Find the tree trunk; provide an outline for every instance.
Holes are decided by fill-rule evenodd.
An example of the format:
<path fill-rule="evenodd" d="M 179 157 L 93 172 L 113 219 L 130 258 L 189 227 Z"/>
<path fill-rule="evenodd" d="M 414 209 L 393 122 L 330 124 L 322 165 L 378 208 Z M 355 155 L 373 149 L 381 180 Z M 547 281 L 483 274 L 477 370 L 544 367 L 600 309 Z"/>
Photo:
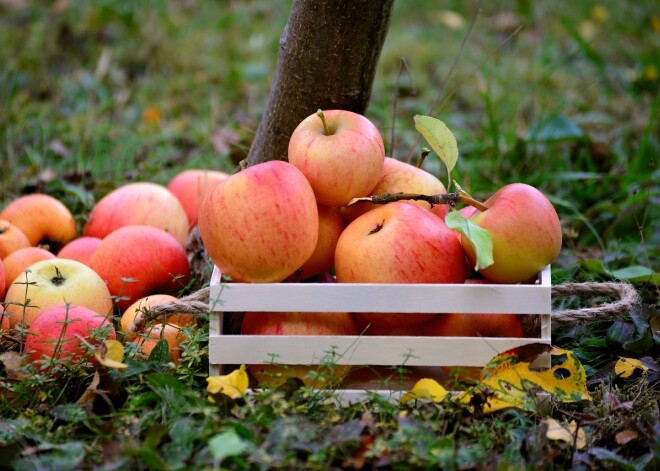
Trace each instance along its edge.
<path fill-rule="evenodd" d="M 378 60 L 388 29 L 393 0 L 294 0 L 287 24 L 280 39 L 280 48 L 274 81 L 267 100 L 266 107 L 248 156 L 248 166 L 271 160 L 287 160 L 288 140 L 296 126 L 306 117 L 320 109 L 344 109 L 364 114 L 368 104 Z"/>

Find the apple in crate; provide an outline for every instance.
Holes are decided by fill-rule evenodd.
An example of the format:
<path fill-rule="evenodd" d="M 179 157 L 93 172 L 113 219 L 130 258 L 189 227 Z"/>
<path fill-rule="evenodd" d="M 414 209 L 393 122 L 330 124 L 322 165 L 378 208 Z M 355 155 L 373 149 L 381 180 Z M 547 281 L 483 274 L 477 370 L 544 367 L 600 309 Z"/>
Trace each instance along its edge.
<path fill-rule="evenodd" d="M 91 258 L 91 266 L 107 284 L 112 296 L 118 297 L 117 304 L 122 311 L 138 299 L 152 293 L 175 294 L 185 288 L 190 278 L 190 268 L 186 252 L 177 240 L 170 234 L 161 229 L 149 226 L 135 226 L 120 227 L 105 237 Z"/>
<path fill-rule="evenodd" d="M 62 202 L 47 194 L 30 194 L 19 197 L 8 204 L 0 213 L 0 218 L 9 222 L 18 228 L 30 241 L 30 245 L 35 246 L 41 243 L 47 243 L 53 246 L 63 245 L 78 236 L 77 229 L 72 213 Z"/>
<path fill-rule="evenodd" d="M 189 169 L 181 172 L 174 176 L 167 186 L 167 189 L 175 195 L 185 210 L 191 228 L 197 225 L 199 208 L 204 196 L 210 187 L 215 183 L 228 177 L 227 173 L 219 171 L 198 169 Z"/>
<path fill-rule="evenodd" d="M 110 192 L 96 203 L 83 230 L 83 235 L 104 238 L 114 231 L 122 227 L 136 225 L 153 226 L 171 234 L 182 246 L 186 245 L 189 229 L 188 217 L 183 207 L 175 195 L 162 185 L 149 182 L 136 182 L 123 185 Z"/>
<path fill-rule="evenodd" d="M 447 193 L 445 187 L 439 179 L 425 170 L 387 156 L 384 161 L 383 171 L 380 179 L 369 195 L 377 195 L 390 194 L 402 192 L 430 195 Z M 342 208 L 342 214 L 346 223 L 349 223 L 359 216 L 379 206 L 368 202 L 359 202 L 347 208 Z M 430 210 L 443 219 L 448 211 L 448 205 L 442 204 L 431 206 L 427 201 L 409 201 Z"/>
<path fill-rule="evenodd" d="M 529 185 L 521 183 L 515 183 L 504 186 L 483 203 L 489 208 L 483 212 L 475 211 L 470 220 L 490 232 L 493 243 L 493 264 L 480 270 L 481 275 L 495 283 L 523 283 L 533 278 L 547 265 L 554 261 L 560 251 L 562 244 L 562 232 L 559 218 L 552 204 L 541 191 Z M 464 236 L 462 240 L 469 261 L 474 266 L 476 258 L 474 247 Z"/>
<path fill-rule="evenodd" d="M 45 309 L 29 326 L 24 348 L 28 355 L 28 360 L 33 363 L 45 360 L 45 357 L 66 360 L 71 364 L 78 363 L 88 350 L 83 340 L 93 345 L 117 337 L 111 320 L 95 311 L 84 307 L 66 304 L 58 304 Z"/>
<path fill-rule="evenodd" d="M 330 313 L 306 312 L 247 312 L 244 316 L 241 328 L 241 335 L 286 335 L 290 336 L 309 335 L 358 335 L 359 331 L 352 314 L 340 312 Z M 273 364 L 249 365 L 248 369 L 261 385 L 271 387 L 279 385 L 289 377 L 296 377 L 302 380 L 306 386 L 318 388 L 337 385 L 347 376 L 351 369 L 350 365 L 341 365 L 333 364 L 329 366 L 319 365 L 315 366 L 303 365 L 277 365 L 276 357 Z M 315 352 L 301 351 L 299 355 L 310 357 L 314 355 L 318 358 L 331 353 L 326 351 Z M 315 379 L 307 374 L 313 369 L 320 375 Z M 265 363 L 270 359 L 264 358 Z M 345 352 L 336 352 L 340 355 Z"/>
<path fill-rule="evenodd" d="M 54 258 L 40 261 L 31 265 L 27 269 L 25 278 L 19 276 L 8 289 L 5 298 L 6 310 L 12 327 L 22 322 L 29 326 L 46 309 L 53 306 L 70 303 L 83 308 L 89 309 L 103 316 L 111 315 L 113 310 L 113 302 L 108 288 L 103 280 L 96 272 L 89 267 L 79 262 L 72 260 Z"/>
<path fill-rule="evenodd" d="M 335 270 L 338 283 L 465 283 L 464 251 L 453 230 L 448 227 L 443 220 L 429 210 L 405 201 L 398 201 L 376 208 L 355 219 L 343 232 L 337 244 L 335 255 Z M 434 314 L 400 313 L 359 313 L 358 317 L 361 323 L 382 327 L 393 327 L 419 323 L 431 318 Z"/>
<path fill-rule="evenodd" d="M 318 239 L 319 217 L 313 190 L 304 175 L 294 165 L 281 161 L 270 161 L 252 166 L 219 182 L 208 191 L 200 207 L 199 224 L 201 238 L 210 257 L 224 275 L 230 276 L 235 282 L 278 282 L 284 280 L 302 266 L 313 253 Z"/>
<path fill-rule="evenodd" d="M 101 238 L 88 236 L 82 236 L 73 240 L 60 249 L 57 255 L 60 258 L 76 260 L 90 267 L 92 255 L 100 245 L 102 240 Z"/>
<path fill-rule="evenodd" d="M 312 186 L 318 202 L 323 205 L 340 207 L 345 205 L 356 197 L 368 195 L 381 177 L 384 159 L 384 144 L 378 129 L 365 116 L 346 110 L 328 110 L 310 115 L 299 124 L 291 135 L 288 148 L 288 161 L 301 170 Z"/>

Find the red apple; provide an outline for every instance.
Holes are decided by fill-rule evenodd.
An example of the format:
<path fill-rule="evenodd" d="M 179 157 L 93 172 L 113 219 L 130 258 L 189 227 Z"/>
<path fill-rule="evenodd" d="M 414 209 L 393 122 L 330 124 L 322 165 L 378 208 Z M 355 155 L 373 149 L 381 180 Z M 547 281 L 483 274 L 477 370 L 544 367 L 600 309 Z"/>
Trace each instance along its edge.
<path fill-rule="evenodd" d="M 77 229 L 73 216 L 67 207 L 57 199 L 47 194 L 30 194 L 19 197 L 8 204 L 0 214 L 0 219 L 4 219 L 17 227 L 28 239 L 33 247 L 42 242 L 57 246 L 65 244 L 77 236 Z"/>
<path fill-rule="evenodd" d="M 60 258 L 76 260 L 88 266 L 90 266 L 92 256 L 101 243 L 102 239 L 96 237 L 82 236 L 84 237 L 79 237 L 73 240 L 60 249 L 57 255 Z"/>
<path fill-rule="evenodd" d="M 403 201 L 399 201 L 376 208 L 355 219 L 343 232 L 337 244 L 335 255 L 335 270 L 338 282 L 361 283 L 464 283 L 465 277 L 464 252 L 453 230 L 449 229 L 441 218 L 425 208 Z M 361 322 L 384 327 L 402 326 L 422 322 L 434 314 L 415 314 L 399 313 L 395 314 L 362 313 L 358 315 Z"/>
<path fill-rule="evenodd" d="M 19 276 L 24 275 L 19 281 L 25 282 L 24 272 L 31 265 L 39 261 L 53 259 L 57 257 L 47 250 L 39 247 L 26 247 L 14 251 L 3 260 L 4 271 L 5 289 L 2 293 L 3 296 L 11 285 Z"/>
<path fill-rule="evenodd" d="M 4 265 L 1 259 L 0 260 L 0 301 L 4 299 L 4 295 L 6 282 L 5 277 Z"/>
<path fill-rule="evenodd" d="M 358 335 L 359 331 L 351 314 L 347 313 L 271 312 L 265 313 L 247 312 L 243 319 L 241 329 L 242 335 Z M 306 375 L 313 368 L 328 375 L 321 365 L 316 367 L 304 365 L 278 366 L 267 364 L 264 365 L 248 365 L 249 370 L 261 384 L 273 387 L 285 381 L 287 377 L 298 377 L 309 387 L 324 387 L 328 382 L 314 380 Z M 332 378 L 339 381 L 349 374 L 351 367 L 347 365 L 336 365 L 331 373 Z"/>
<path fill-rule="evenodd" d="M 5 311 L 4 306 L 0 305 L 0 339 L 2 338 L 2 334 L 5 333 L 9 332 L 10 328 L 10 322 L 9 318 L 5 313 Z"/>
<path fill-rule="evenodd" d="M 217 183 L 208 191 L 200 207 L 199 222 L 201 237 L 210 257 L 224 275 L 229 275 L 234 281 L 251 282 L 278 282 L 284 280 L 307 261 L 313 253 L 318 239 L 319 223 L 317 204 L 310 184 L 296 167 L 283 161 L 271 161 L 252 166 Z"/>
<path fill-rule="evenodd" d="M 431 195 L 447 193 L 445 187 L 439 179 L 430 173 L 420 168 L 386 156 L 380 179 L 369 195 L 379 195 L 402 192 Z M 367 202 L 360 202 L 342 210 L 342 214 L 347 225 L 357 217 L 378 206 Z M 448 211 L 448 205 L 444 204 L 432 205 L 424 201 L 409 201 L 430 210 L 443 219 Z"/>
<path fill-rule="evenodd" d="M 301 170 L 312 186 L 318 203 L 329 206 L 345 206 L 352 198 L 368 195 L 381 177 L 384 159 L 384 144 L 378 129 L 365 116 L 345 110 L 330 110 L 323 112 L 325 121 L 316 113 L 309 116 L 298 125 L 291 136 L 288 149 L 288 161 Z"/>
<path fill-rule="evenodd" d="M 88 351 L 88 347 L 82 342 L 81 338 L 93 345 L 109 339 L 116 339 L 116 334 L 111 321 L 105 316 L 85 307 L 63 304 L 58 304 L 46 309 L 30 324 L 25 343 L 25 350 L 28 354 L 28 360 L 33 363 L 45 360 L 44 357 L 60 359 L 67 359 L 70 364 L 77 364 Z"/>
<path fill-rule="evenodd" d="M 25 277 L 17 277 L 9 287 L 5 296 L 6 312 L 9 316 L 12 328 L 22 322 L 29 326 L 46 308 L 61 304 L 71 303 L 94 311 L 103 316 L 111 315 L 113 310 L 113 303 L 106 285 L 96 272 L 89 267 L 77 261 L 55 258 L 40 261 L 29 266 L 26 271 Z"/>
<path fill-rule="evenodd" d="M 544 194 L 532 186 L 520 183 L 505 185 L 484 203 L 488 209 L 482 212 L 476 211 L 470 220 L 490 232 L 493 240 L 493 254 L 494 264 L 479 271 L 483 276 L 496 283 L 520 283 L 528 281 L 539 273 L 545 266 L 554 261 L 560 251 L 562 243 L 562 233 L 559 218 L 553 206 Z M 470 263 L 474 266 L 476 256 L 472 244 L 463 236 L 463 245 Z"/>
<path fill-rule="evenodd" d="M 175 195 L 183 207 L 187 215 L 190 228 L 197 226 L 199 207 L 204 196 L 210 187 L 215 183 L 228 177 L 230 175 L 220 171 L 197 169 L 189 169 L 181 172 L 174 176 L 167 186 L 167 189 Z"/>
<path fill-rule="evenodd" d="M 182 246 L 186 246 L 189 229 L 188 217 L 183 207 L 175 195 L 161 185 L 149 182 L 136 182 L 126 184 L 117 188 L 105 196 L 95 205 L 83 230 L 83 235 L 97 237 L 103 239 L 112 232 L 122 227 L 134 225 L 142 225 L 155 227 L 171 234 Z"/>
<path fill-rule="evenodd" d="M 129 337 L 136 335 L 130 328 L 133 322 L 139 313 L 147 311 L 152 307 L 158 305 L 165 304 L 178 300 L 175 296 L 164 294 L 152 294 L 136 301 L 126 309 L 123 313 L 120 321 L 121 331 Z M 181 313 L 177 313 L 168 316 L 164 324 L 173 324 L 179 327 L 192 326 L 196 324 L 195 316 L 191 314 Z"/>
<path fill-rule="evenodd" d="M 319 227 L 318 240 L 314 251 L 309 259 L 293 274 L 286 281 L 302 281 L 327 272 L 334 266 L 334 255 L 337 242 L 345 226 L 338 208 L 318 205 L 319 221 Z"/>
<path fill-rule="evenodd" d="M 32 246 L 29 240 L 22 231 L 8 221 L 0 218 L 0 259 L 3 259 L 16 250 Z"/>
<path fill-rule="evenodd" d="M 106 282 L 112 296 L 117 296 L 119 308 L 123 310 L 138 299 L 152 293 L 176 294 L 187 285 L 190 275 L 190 268 L 186 252 L 176 239 L 170 234 L 156 227 L 135 225 L 119 228 L 104 238 L 102 242 L 91 258 L 91 266 Z"/>

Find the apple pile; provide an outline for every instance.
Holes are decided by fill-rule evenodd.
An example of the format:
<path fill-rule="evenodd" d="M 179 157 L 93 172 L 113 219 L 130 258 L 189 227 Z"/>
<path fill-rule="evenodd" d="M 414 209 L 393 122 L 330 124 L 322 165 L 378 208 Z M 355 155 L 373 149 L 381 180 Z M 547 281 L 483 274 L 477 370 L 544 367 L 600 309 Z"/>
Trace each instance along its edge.
<path fill-rule="evenodd" d="M 210 257 L 225 277 L 233 282 L 266 283 L 327 279 L 342 283 L 464 283 L 475 279 L 493 283 L 528 283 L 559 254 L 562 236 L 558 215 L 550 202 L 538 189 L 524 183 L 512 183 L 501 188 L 478 208 L 468 206 L 462 211 L 472 224 L 488 231 L 492 242 L 492 264 L 478 264 L 478 253 L 470 237 L 449 227 L 445 221 L 450 208 L 445 204 L 432 205 L 425 201 L 393 201 L 383 205 L 364 202 L 350 204 L 355 198 L 398 193 L 445 194 L 446 187 L 438 178 L 420 168 L 385 156 L 383 141 L 376 127 L 364 116 L 344 110 L 318 111 L 301 122 L 290 138 L 287 161 L 272 161 L 254 165 L 224 179 L 210 189 L 201 204 L 198 221 L 202 239 Z M 365 335 L 445 335 L 523 336 L 519 316 L 513 314 L 483 315 L 477 323 L 471 315 L 400 314 L 352 313 L 315 314 L 289 313 L 267 314 L 277 321 L 247 313 L 242 333 L 296 335 L 306 334 Z M 319 321 L 326 316 L 334 317 L 334 322 Z M 255 365 L 250 371 L 259 373 Z"/>
<path fill-rule="evenodd" d="M 185 336 L 183 327 L 193 327 L 196 321 L 188 315 L 172 316 L 162 323 L 149 323 L 144 332 L 132 332 L 126 319 L 133 319 L 139 310 L 145 310 L 158 303 L 170 301 L 187 286 L 190 278 L 190 267 L 185 247 L 191 228 L 196 225 L 200 201 L 210 186 L 228 176 L 224 172 L 194 169 L 181 172 L 172 179 L 167 187 L 148 182 L 130 183 L 119 187 L 98 201 L 88 216 L 80 235 L 73 215 L 64 204 L 48 194 L 31 194 L 16 198 L 0 211 L 0 302 L 0 334 L 20 339 L 26 331 L 25 349 L 29 361 L 43 363 L 45 357 L 64 359 L 74 365 L 86 350 L 84 343 L 93 345 L 104 339 L 116 338 L 116 330 L 121 330 L 123 341 L 135 343 L 146 356 L 162 337 L 169 342 L 172 361 L 179 360 L 179 345 Z"/>

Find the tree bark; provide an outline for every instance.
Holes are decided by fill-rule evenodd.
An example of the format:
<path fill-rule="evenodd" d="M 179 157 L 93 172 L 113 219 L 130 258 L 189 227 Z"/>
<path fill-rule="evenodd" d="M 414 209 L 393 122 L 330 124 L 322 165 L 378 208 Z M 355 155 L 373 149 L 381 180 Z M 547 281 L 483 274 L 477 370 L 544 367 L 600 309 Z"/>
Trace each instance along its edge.
<path fill-rule="evenodd" d="M 280 39 L 280 48 L 274 81 L 268 97 L 264 113 L 248 155 L 248 166 L 271 160 L 287 160 L 288 141 L 295 127 L 305 118 L 319 109 L 344 109 L 364 114 L 368 104 L 379 57 L 388 29 L 393 0 L 294 0 L 287 24 Z"/>

